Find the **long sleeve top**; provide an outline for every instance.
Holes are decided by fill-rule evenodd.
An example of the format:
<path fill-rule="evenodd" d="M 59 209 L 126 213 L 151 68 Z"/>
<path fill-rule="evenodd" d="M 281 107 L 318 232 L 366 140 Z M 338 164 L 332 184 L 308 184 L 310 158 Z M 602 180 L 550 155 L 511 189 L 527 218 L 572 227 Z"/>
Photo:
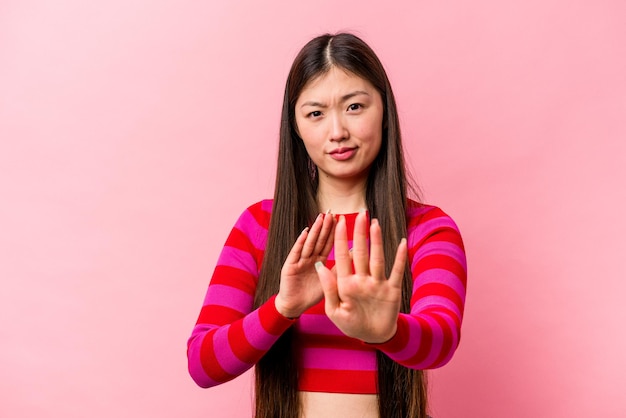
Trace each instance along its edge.
<path fill-rule="evenodd" d="M 466 291 L 466 261 L 463 243 L 458 229 L 453 220 L 437 207 L 410 202 L 408 212 L 407 239 L 409 261 L 413 282 L 410 313 L 400 313 L 397 320 L 397 332 L 391 340 L 381 344 L 368 344 L 344 335 L 325 314 L 323 300 L 296 319 L 285 318 L 276 310 L 273 297 L 256 309 L 252 309 L 254 294 L 265 250 L 272 207 L 272 200 L 264 200 L 247 208 L 235 224 L 225 244 L 210 282 L 199 317 L 188 342 L 188 365 L 191 376 L 200 387 L 210 387 L 233 379 L 253 366 L 289 327 L 294 327 L 295 348 L 298 367 L 299 390 L 324 392 L 376 394 L 377 369 L 376 350 L 381 351 L 403 366 L 418 369 L 436 368 L 448 363 L 459 343 Z M 356 213 L 346 216 L 349 238 L 351 240 Z M 334 264 L 332 251 L 327 264 Z"/>

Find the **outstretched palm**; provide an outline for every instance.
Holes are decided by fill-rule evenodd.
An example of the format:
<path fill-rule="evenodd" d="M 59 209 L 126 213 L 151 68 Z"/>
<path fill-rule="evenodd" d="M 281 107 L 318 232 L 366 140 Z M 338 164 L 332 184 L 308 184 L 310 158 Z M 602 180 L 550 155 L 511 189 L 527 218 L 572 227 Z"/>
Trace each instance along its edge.
<path fill-rule="evenodd" d="M 310 228 L 306 228 L 297 239 L 286 259 L 281 271 L 280 289 L 276 299 L 276 306 L 279 312 L 285 316 L 294 318 L 299 316 L 307 309 L 319 302 L 323 295 L 318 276 L 315 270 L 315 263 L 320 262 L 325 262 L 333 246 L 333 233 L 334 223 L 333 216 L 320 214 Z"/>
<path fill-rule="evenodd" d="M 367 215 L 363 212 L 357 216 L 355 224 L 352 255 L 349 251 L 345 219 L 341 216 L 335 230 L 335 273 L 321 264 L 316 265 L 324 294 L 326 314 L 331 320 L 344 334 L 371 343 L 380 343 L 388 340 L 394 336 L 397 328 L 397 320 L 400 308 L 403 276 L 407 253 L 406 241 L 404 238 L 399 245 L 389 279 L 385 277 L 385 264 L 381 229 L 375 218 L 369 226 L 371 250 L 368 250 L 367 233 L 368 226 Z"/>

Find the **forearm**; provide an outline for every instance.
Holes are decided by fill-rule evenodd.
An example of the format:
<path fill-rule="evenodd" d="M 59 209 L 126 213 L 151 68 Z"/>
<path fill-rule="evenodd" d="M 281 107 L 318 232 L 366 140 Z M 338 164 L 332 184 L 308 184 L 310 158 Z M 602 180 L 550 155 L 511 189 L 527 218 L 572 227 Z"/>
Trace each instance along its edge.
<path fill-rule="evenodd" d="M 188 342 L 188 365 L 190 374 L 196 383 L 202 387 L 211 387 L 228 381 L 240 375 L 253 366 L 271 347 L 285 330 L 289 328 L 294 321 L 284 317 L 276 310 L 273 297 L 257 309 L 244 316 L 233 313 L 231 318 L 224 318 L 225 308 L 219 318 L 235 320 L 223 325 L 202 323 L 203 313 L 196 325 Z M 214 308 L 204 306 L 203 311 Z"/>
<path fill-rule="evenodd" d="M 377 348 L 386 354 L 392 359 L 402 365 L 414 369 L 431 369 L 443 366 L 451 359 L 458 345 L 460 337 L 460 323 L 451 312 L 443 310 L 434 310 L 417 315 L 400 314 L 398 318 L 397 331 L 393 339 L 381 344 L 373 344 Z"/>

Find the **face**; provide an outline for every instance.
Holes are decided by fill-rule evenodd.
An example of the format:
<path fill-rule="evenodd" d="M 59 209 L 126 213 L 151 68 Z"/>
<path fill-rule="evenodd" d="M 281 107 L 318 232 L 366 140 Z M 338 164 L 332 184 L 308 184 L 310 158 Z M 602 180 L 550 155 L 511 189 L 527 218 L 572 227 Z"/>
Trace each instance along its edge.
<path fill-rule="evenodd" d="M 382 140 L 383 104 L 380 95 L 371 83 L 362 78 L 338 68 L 334 67 L 325 74 L 309 82 L 302 91 L 295 105 L 295 117 L 298 132 L 311 159 L 318 168 L 320 184 L 326 181 L 365 182 L 371 165 L 379 152 Z"/>

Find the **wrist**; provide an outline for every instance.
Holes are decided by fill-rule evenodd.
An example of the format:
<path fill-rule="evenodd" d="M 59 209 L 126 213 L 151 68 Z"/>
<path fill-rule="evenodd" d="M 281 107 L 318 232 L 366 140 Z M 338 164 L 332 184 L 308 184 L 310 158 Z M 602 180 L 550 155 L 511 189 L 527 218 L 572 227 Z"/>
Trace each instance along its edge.
<path fill-rule="evenodd" d="M 397 325 L 398 324 L 394 325 L 393 332 L 388 336 L 377 339 L 370 341 L 363 341 L 367 344 L 372 344 L 376 345 L 385 344 L 392 340 L 396 335 L 397 331 Z"/>
<path fill-rule="evenodd" d="M 297 312 L 292 309 L 289 309 L 285 307 L 280 296 L 280 294 L 279 294 L 275 297 L 274 302 L 274 304 L 277 311 L 280 314 L 286 318 L 291 319 L 297 319 L 300 315 L 302 313 Z"/>

